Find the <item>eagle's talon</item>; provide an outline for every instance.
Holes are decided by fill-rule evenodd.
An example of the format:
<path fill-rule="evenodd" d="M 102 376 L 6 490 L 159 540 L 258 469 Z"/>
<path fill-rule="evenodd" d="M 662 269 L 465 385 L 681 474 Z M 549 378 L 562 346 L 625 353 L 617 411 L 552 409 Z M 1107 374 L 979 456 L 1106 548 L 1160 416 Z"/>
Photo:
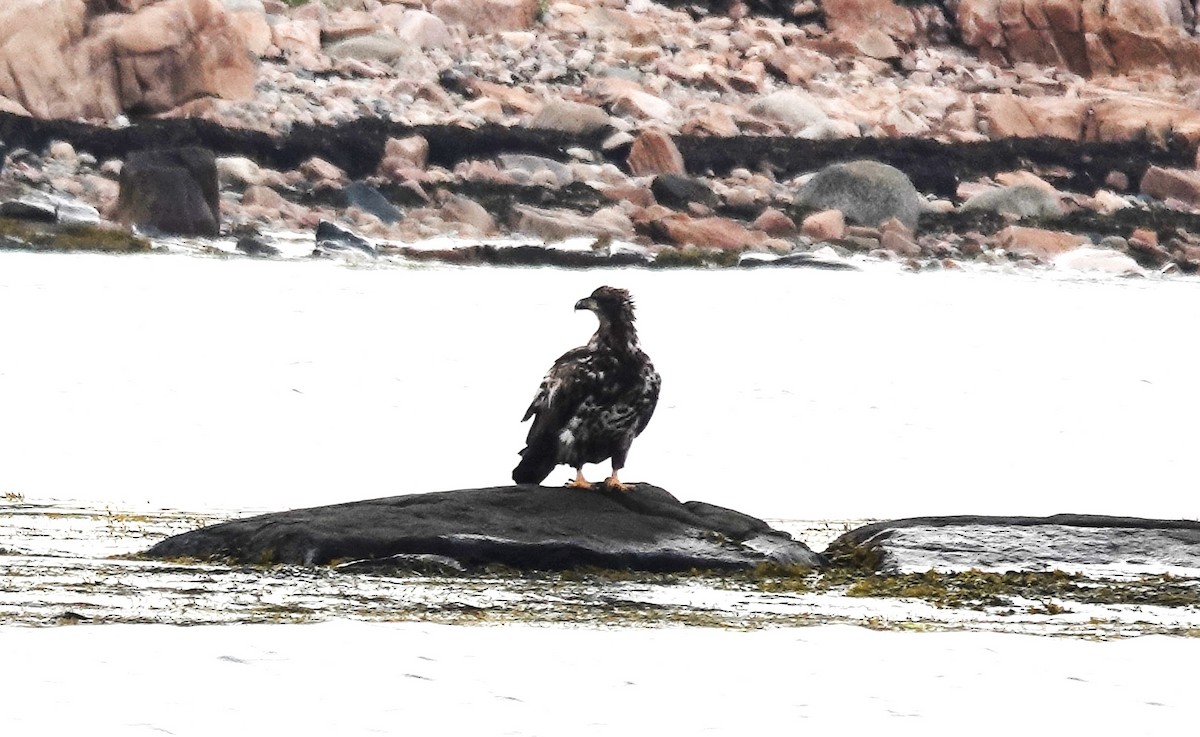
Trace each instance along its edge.
<path fill-rule="evenodd" d="M 620 481 L 614 476 L 606 479 L 603 483 L 604 488 L 628 493 L 632 491 L 634 487 Z"/>
<path fill-rule="evenodd" d="M 582 471 L 578 471 L 575 479 L 566 483 L 564 486 L 565 488 L 582 489 L 587 489 L 589 490 L 593 488 L 593 484 L 587 481 L 583 476 Z"/>

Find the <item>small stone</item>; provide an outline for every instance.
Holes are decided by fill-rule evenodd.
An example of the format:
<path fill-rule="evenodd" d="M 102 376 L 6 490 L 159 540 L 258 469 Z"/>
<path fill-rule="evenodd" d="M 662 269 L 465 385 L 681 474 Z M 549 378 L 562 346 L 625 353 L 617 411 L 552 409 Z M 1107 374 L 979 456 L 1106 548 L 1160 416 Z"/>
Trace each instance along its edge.
<path fill-rule="evenodd" d="M 768 207 L 756 218 L 752 225 L 754 229 L 759 230 L 772 236 L 786 236 L 795 234 L 798 230 L 795 222 L 785 214 L 777 209 Z"/>
<path fill-rule="evenodd" d="M 686 173 L 683 158 L 670 136 L 660 130 L 647 130 L 637 137 L 631 147 L 627 162 L 635 176 L 645 176 L 653 174 L 671 174 L 682 175 Z"/>
<path fill-rule="evenodd" d="M 385 143 L 384 160 L 388 162 L 390 168 L 405 168 L 424 169 L 427 164 L 429 149 L 429 142 L 422 135 L 414 135 L 403 138 L 389 138 Z"/>
<path fill-rule="evenodd" d="M 347 229 L 325 220 L 321 220 L 315 233 L 316 247 L 315 255 L 331 251 L 355 250 L 374 256 L 376 252 L 374 246 L 364 238 Z"/>
<path fill-rule="evenodd" d="M 570 166 L 548 158 L 525 154 L 501 154 L 498 158 L 499 166 L 519 180 L 524 176 L 532 183 L 544 182 L 546 186 L 557 187 L 566 186 L 574 182 L 574 175 Z M 545 173 L 550 176 L 538 176 Z"/>
<path fill-rule="evenodd" d="M 485 98 L 481 97 L 471 101 L 462 106 L 462 110 L 466 112 L 492 122 L 499 122 L 503 120 L 504 116 L 504 110 L 502 105 L 499 101 L 492 98 Z"/>
<path fill-rule="evenodd" d="M 1130 202 L 1124 197 L 1108 190 L 1098 190 L 1092 198 L 1091 207 L 1102 214 L 1109 214 L 1118 210 L 1127 208 L 1132 206 Z"/>
<path fill-rule="evenodd" d="M 256 56 L 264 56 L 270 48 L 272 43 L 272 34 L 271 27 L 267 21 L 265 12 L 261 5 L 257 7 L 250 6 L 236 7 L 231 7 L 230 3 L 226 2 L 231 27 L 245 42 L 250 52 Z"/>
<path fill-rule="evenodd" d="M 1127 249 L 1129 253 L 1140 265 L 1157 268 L 1171 260 L 1171 253 L 1161 246 L 1148 244 L 1136 239 L 1130 239 L 1127 243 Z"/>
<path fill-rule="evenodd" d="M 28 200 L 7 200 L 0 203 L 0 217 L 35 222 L 53 223 L 57 221 L 57 210 L 53 205 L 47 202 L 39 202 Z"/>
<path fill-rule="evenodd" d="M 532 28 L 537 18 L 539 6 L 538 0 L 435 0 L 429 7 L 433 14 L 442 19 L 445 23 L 463 25 L 470 34 L 486 34 L 501 31 L 518 31 Z"/>
<path fill-rule="evenodd" d="M 320 51 L 321 43 L 321 26 L 319 21 L 303 19 L 282 19 L 271 26 L 271 43 L 278 48 L 286 52 L 299 52 L 316 53 Z"/>
<path fill-rule="evenodd" d="M 555 130 L 574 135 L 589 135 L 611 126 L 611 119 L 607 112 L 596 106 L 559 99 L 555 99 L 546 103 L 536 115 L 529 122 L 529 127 L 537 129 Z"/>
<path fill-rule="evenodd" d="M 1117 191 L 1128 191 L 1130 186 L 1129 178 L 1124 172 L 1113 170 L 1107 174 L 1104 181 L 1106 186 Z"/>
<path fill-rule="evenodd" d="M 605 139 L 601 144 L 601 149 L 605 151 L 611 151 L 620 147 L 632 144 L 635 139 L 633 135 L 625 131 L 617 131 Z"/>
<path fill-rule="evenodd" d="M 847 234 L 841 241 L 844 246 L 852 251 L 863 253 L 868 253 L 881 247 L 880 239 L 871 237 L 855 236 Z"/>
<path fill-rule="evenodd" d="M 1200 206 L 1200 171 L 1172 168 L 1165 168 L 1152 165 L 1147 170 L 1140 183 L 1140 191 L 1144 194 L 1163 200 L 1175 199 L 1193 206 Z"/>
<path fill-rule="evenodd" d="M 236 241 L 235 249 L 253 257 L 276 257 L 280 255 L 279 249 L 265 242 L 261 238 L 254 236 L 242 236 Z"/>
<path fill-rule="evenodd" d="M 749 113 L 782 122 L 798 130 L 826 122 L 828 117 L 817 103 L 814 97 L 806 93 L 793 90 L 785 90 L 768 95 L 754 102 L 749 109 Z"/>
<path fill-rule="evenodd" d="M 48 153 L 49 157 L 63 163 L 74 165 L 77 159 L 77 154 L 75 148 L 68 141 L 53 141 L 48 148 Z"/>
<path fill-rule="evenodd" d="M 1131 234 L 1129 240 L 1152 246 L 1158 246 L 1158 235 L 1155 231 L 1145 228 L 1136 228 Z"/>
<path fill-rule="evenodd" d="M 268 187 L 260 185 L 252 185 L 247 187 L 242 196 L 242 204 L 246 206 L 254 206 L 272 210 L 280 210 L 285 208 L 288 204 L 287 200 L 274 190 Z"/>
<path fill-rule="evenodd" d="M 603 189 L 601 193 L 609 200 L 619 202 L 627 202 L 637 207 L 644 208 L 650 207 L 657 202 L 649 188 L 631 183 L 611 185 Z"/>
<path fill-rule="evenodd" d="M 712 208 L 720 202 L 710 186 L 699 180 L 690 177 L 674 174 L 662 174 L 655 177 L 650 188 L 656 201 L 660 204 L 675 209 L 682 209 L 687 207 L 689 203 L 699 203 Z"/>
<path fill-rule="evenodd" d="M 1057 193 L 1044 187 L 1027 184 L 1018 185 L 987 189 L 972 196 L 961 206 L 963 210 L 983 210 L 1014 215 L 1019 218 L 1032 217 L 1054 217 L 1063 214 Z"/>
<path fill-rule="evenodd" d="M 261 183 L 260 167 L 252 160 L 245 157 L 220 157 L 216 160 L 219 183 L 224 187 L 245 187 Z"/>
<path fill-rule="evenodd" d="M 633 232 L 633 223 L 622 216 L 620 220 L 609 215 L 598 217 L 581 215 L 570 211 L 545 209 L 519 205 L 513 209 L 516 216 L 514 231 L 536 236 L 547 242 L 556 242 L 579 236 L 608 236 L 616 238 L 628 238 Z"/>
<path fill-rule="evenodd" d="M 312 157 L 301 164 L 299 168 L 301 173 L 312 181 L 342 182 L 346 179 L 344 172 L 335 165 L 319 157 Z"/>
<path fill-rule="evenodd" d="M 641 120 L 652 120 L 664 123 L 669 123 L 677 116 L 676 108 L 668 101 L 659 96 L 637 90 L 630 90 L 620 95 L 613 103 L 613 111 L 618 114 L 628 115 Z"/>
<path fill-rule="evenodd" d="M 377 218 L 385 224 L 393 224 L 403 219 L 403 213 L 393 204 L 376 188 L 360 181 L 350 183 L 343 191 L 344 206 L 348 208 L 357 208 Z"/>
<path fill-rule="evenodd" d="M 821 241 L 836 240 L 844 237 L 846 226 L 844 215 L 840 210 L 831 209 L 809 215 L 801 223 L 801 233 L 815 241 Z"/>
<path fill-rule="evenodd" d="M 419 51 L 414 50 L 412 45 L 392 35 L 382 33 L 378 34 L 353 36 L 329 45 L 323 50 L 330 58 L 363 61 L 376 61 L 388 64 L 412 61 L 418 63 Z M 434 75 L 427 75 L 431 80 Z"/>
<path fill-rule="evenodd" d="M 913 239 L 905 231 L 892 229 L 883 232 L 879 242 L 881 248 L 904 257 L 915 257 L 920 255 L 921 249 Z"/>
<path fill-rule="evenodd" d="M 496 224 L 494 219 L 486 209 L 475 201 L 460 195 L 450 195 L 443 204 L 441 214 L 444 220 L 470 225 L 483 235 L 493 235 L 496 231 Z"/>
<path fill-rule="evenodd" d="M 728 249 L 739 249 L 759 244 L 764 239 L 762 234 L 747 229 L 735 221 L 718 217 L 693 218 L 686 215 L 676 214 L 656 222 L 656 234 L 660 235 L 669 243 L 680 245 L 691 245 L 703 248 Z"/>
<path fill-rule="evenodd" d="M 1020 256 L 1027 256 L 1045 260 L 1049 260 L 1058 255 L 1084 245 L 1090 245 L 1090 240 L 1085 236 L 1066 232 L 1019 226 L 1009 226 L 995 235 L 995 242 L 1008 252 Z"/>
<path fill-rule="evenodd" d="M 422 49 L 436 49 L 447 48 L 453 43 L 453 39 L 444 21 L 433 14 L 423 10 L 407 9 L 393 26 L 398 37 L 410 44 Z"/>

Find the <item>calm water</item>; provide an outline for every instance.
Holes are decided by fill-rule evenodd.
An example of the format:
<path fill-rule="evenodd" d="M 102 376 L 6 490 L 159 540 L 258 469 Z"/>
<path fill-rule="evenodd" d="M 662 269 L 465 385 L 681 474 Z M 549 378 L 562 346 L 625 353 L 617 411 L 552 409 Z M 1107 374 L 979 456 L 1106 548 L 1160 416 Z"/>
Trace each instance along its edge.
<path fill-rule="evenodd" d="M 354 268 L 332 263 L 261 262 L 174 256 L 118 257 L 0 253 L 0 492 L 18 492 L 31 501 L 55 499 L 193 510 L 253 510 L 312 505 L 395 494 L 507 483 L 526 429 L 518 421 L 552 359 L 590 336 L 595 319 L 571 307 L 600 283 L 628 287 L 638 301 L 641 340 L 665 378 L 659 411 L 631 454 L 624 478 L 656 483 L 684 499 L 700 499 L 770 518 L 829 519 L 970 513 L 1050 514 L 1063 511 L 1197 518 L 1200 510 L 1193 459 L 1200 442 L 1200 351 L 1193 336 L 1200 286 L 1196 281 L 1067 280 L 1051 274 L 903 273 L 884 265 L 861 273 L 792 270 L 736 272 L 560 271 L 546 269 Z M 602 479 L 608 467 L 591 467 L 588 475 Z M 569 479 L 564 467 L 549 482 Z"/>

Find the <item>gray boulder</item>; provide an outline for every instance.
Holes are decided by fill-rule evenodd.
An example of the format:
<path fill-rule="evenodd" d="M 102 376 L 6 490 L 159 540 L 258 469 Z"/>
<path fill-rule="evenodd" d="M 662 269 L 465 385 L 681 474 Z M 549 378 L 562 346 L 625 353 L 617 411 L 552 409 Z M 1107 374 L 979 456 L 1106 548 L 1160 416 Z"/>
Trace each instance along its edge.
<path fill-rule="evenodd" d="M 836 128 L 818 104 L 813 96 L 801 91 L 789 89 L 768 94 L 750 105 L 749 113 L 780 122 L 792 128 L 798 138 L 814 140 L 838 137 Z"/>
<path fill-rule="evenodd" d="M 880 162 L 868 160 L 859 160 L 851 162 L 835 164 L 825 167 L 801 187 L 794 200 L 794 206 L 810 210 L 839 209 L 848 220 L 861 225 L 876 226 L 893 217 L 914 231 L 920 215 L 925 209 L 925 201 L 904 172 Z"/>
<path fill-rule="evenodd" d="M 399 78 L 406 78 L 414 82 L 431 82 L 437 78 L 437 68 L 425 55 L 419 47 L 394 35 L 386 33 L 355 36 L 324 46 L 324 52 L 333 59 L 352 59 L 360 61 L 377 61 L 391 66 L 393 70 Z"/>
<path fill-rule="evenodd" d="M 360 181 L 356 181 L 345 187 L 342 193 L 344 207 L 356 207 L 378 218 L 385 223 L 392 224 L 401 221 L 404 217 L 403 212 L 386 198 L 377 188 Z"/>
<path fill-rule="evenodd" d="M 324 50 L 331 58 L 350 58 L 358 60 L 371 60 L 392 63 L 409 59 L 413 52 L 412 45 L 392 35 L 380 34 L 356 36 L 330 44 Z"/>
<path fill-rule="evenodd" d="M 1179 567 L 1200 569 L 1200 522 L 1091 515 L 1064 514 L 1047 517 L 971 516 L 921 517 L 879 522 L 852 530 L 836 539 L 824 552 L 835 563 L 890 573 L 922 572 L 928 570 L 995 570 L 1091 572 L 1097 570 L 1133 570 L 1149 573 L 1163 573 Z"/>
<path fill-rule="evenodd" d="M 16 199 L 0 202 L 0 217 L 46 223 L 54 223 L 58 221 L 57 209 L 52 205 L 48 203 L 31 199 Z"/>
<path fill-rule="evenodd" d="M 564 570 L 583 567 L 645 571 L 744 570 L 766 563 L 820 567 L 825 560 L 804 545 L 756 518 L 702 502 L 682 503 L 661 488 L 639 483 L 630 492 L 513 486 L 417 494 L 269 514 L 214 525 L 164 539 L 144 554 L 152 559 L 185 557 L 238 562 L 325 565 L 335 561 L 370 561 L 380 564 L 418 560 L 468 570 L 499 564 L 520 570 Z"/>
<path fill-rule="evenodd" d="M 258 236 L 252 235 L 246 235 L 239 238 L 236 243 L 235 248 L 239 251 L 253 257 L 269 258 L 274 257 L 278 257 L 280 253 L 279 249 L 268 243 Z"/>
<path fill-rule="evenodd" d="M 660 174 L 655 177 L 651 184 L 651 191 L 657 203 L 673 209 L 686 209 L 689 203 L 697 203 L 710 207 L 716 207 L 719 203 L 719 199 L 711 187 L 701 180 L 682 175 L 670 174 Z"/>
<path fill-rule="evenodd" d="M 498 158 L 500 167 L 516 178 L 521 184 L 527 182 L 531 176 L 544 172 L 549 172 L 559 187 L 571 184 L 575 179 L 571 167 L 555 160 L 535 155 L 521 154 L 501 154 Z"/>
<path fill-rule="evenodd" d="M 368 240 L 348 229 L 323 219 L 318 225 L 315 236 L 316 244 L 313 255 L 318 256 L 340 251 L 359 251 L 372 256 L 377 255 L 375 247 Z"/>
<path fill-rule="evenodd" d="M 115 218 L 119 223 L 181 235 L 217 236 L 220 228 L 219 188 L 216 161 L 211 151 L 197 147 L 140 150 L 130 154 L 122 167 L 119 179 L 119 192 Z"/>
<path fill-rule="evenodd" d="M 962 210 L 982 210 L 1015 215 L 1020 218 L 1031 217 L 1054 217 L 1062 214 L 1062 208 L 1056 194 L 1043 188 L 1031 185 L 1015 185 L 983 191 L 969 198 L 962 206 Z"/>

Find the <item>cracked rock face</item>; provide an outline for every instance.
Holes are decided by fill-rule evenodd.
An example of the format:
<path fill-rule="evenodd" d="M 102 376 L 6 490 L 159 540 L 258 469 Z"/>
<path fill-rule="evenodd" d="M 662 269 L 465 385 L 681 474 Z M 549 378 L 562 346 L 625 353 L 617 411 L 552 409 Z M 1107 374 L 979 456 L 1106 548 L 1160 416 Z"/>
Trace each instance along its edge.
<path fill-rule="evenodd" d="M 254 95 L 255 63 L 244 35 L 235 28 L 220 0 L 160 0 L 106 5 L 75 0 L 9 0 L 0 10 L 0 101 L 5 109 L 39 118 L 78 118 L 111 119 L 125 111 L 163 112 L 198 97 L 213 96 L 237 100 Z M 30 16 L 43 20 L 30 24 Z"/>
<path fill-rule="evenodd" d="M 531 486 L 486 488 L 410 495 L 269 514 L 215 525 L 172 537 L 153 546 L 145 555 L 156 558 L 191 557 L 249 563 L 328 564 L 338 561 L 395 561 L 418 556 L 434 556 L 445 565 L 466 570 L 501 565 L 521 570 L 562 570 L 585 567 L 661 572 L 699 570 L 743 570 L 765 564 L 823 566 L 823 557 L 762 521 L 735 511 L 699 502 L 682 503 L 659 487 L 639 483 L 630 493 L 597 489 L 581 491 Z"/>
<path fill-rule="evenodd" d="M 1086 0 L 1035 0 L 1024 4 L 1022 13 L 1011 13 L 1000 0 L 963 0 L 957 11 L 957 23 L 965 43 L 977 49 L 981 56 L 1014 63 L 1023 61 L 1062 67 L 1084 76 L 1128 73 L 1165 67 L 1179 73 L 1195 73 L 1200 67 L 1200 42 L 1188 32 L 1195 22 L 1192 5 L 1174 0 L 1122 0 L 1103 4 Z"/>

